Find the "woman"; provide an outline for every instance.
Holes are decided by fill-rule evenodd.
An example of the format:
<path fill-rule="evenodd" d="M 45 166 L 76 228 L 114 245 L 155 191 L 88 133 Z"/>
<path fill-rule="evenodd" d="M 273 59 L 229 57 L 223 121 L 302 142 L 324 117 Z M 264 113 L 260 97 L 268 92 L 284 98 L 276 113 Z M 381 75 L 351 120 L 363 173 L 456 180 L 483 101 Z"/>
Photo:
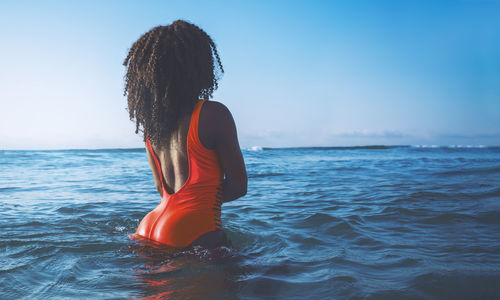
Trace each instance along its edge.
<path fill-rule="evenodd" d="M 222 203 L 234 200 L 246 194 L 247 188 L 247 176 L 234 122 L 231 113 L 223 104 L 209 100 L 218 85 L 218 71 L 224 72 L 215 44 L 209 36 L 197 26 L 182 20 L 178 20 L 167 26 L 158 26 L 143 34 L 132 46 L 123 64 L 127 68 L 124 95 L 127 95 L 130 119 L 136 121 L 136 132 L 143 131 L 147 154 L 157 188 L 162 198 L 160 204 L 143 218 L 136 231 L 136 236 L 143 237 L 178 248 L 182 248 L 196 245 L 211 248 L 226 244 L 227 240 L 220 221 Z"/>

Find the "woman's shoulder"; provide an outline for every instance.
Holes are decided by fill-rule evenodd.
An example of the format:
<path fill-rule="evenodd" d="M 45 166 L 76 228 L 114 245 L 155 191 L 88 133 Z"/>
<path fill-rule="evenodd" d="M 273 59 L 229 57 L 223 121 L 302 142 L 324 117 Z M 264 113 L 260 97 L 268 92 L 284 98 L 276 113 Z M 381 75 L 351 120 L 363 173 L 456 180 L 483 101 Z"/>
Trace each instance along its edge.
<path fill-rule="evenodd" d="M 217 101 L 207 100 L 203 106 L 200 115 L 199 137 L 202 142 L 207 148 L 211 149 L 215 146 L 215 141 L 231 134 L 235 127 L 234 120 L 230 111 L 225 105 Z"/>
<path fill-rule="evenodd" d="M 204 104 L 204 108 L 202 108 L 208 112 L 208 113 L 217 114 L 225 114 L 230 113 L 228 108 L 222 103 L 217 101 L 211 100 L 206 100 Z"/>
<path fill-rule="evenodd" d="M 233 120 L 232 115 L 227 106 L 220 102 L 211 100 L 206 100 L 203 106 L 203 117 L 208 123 L 222 125 L 227 122 L 232 122 Z"/>

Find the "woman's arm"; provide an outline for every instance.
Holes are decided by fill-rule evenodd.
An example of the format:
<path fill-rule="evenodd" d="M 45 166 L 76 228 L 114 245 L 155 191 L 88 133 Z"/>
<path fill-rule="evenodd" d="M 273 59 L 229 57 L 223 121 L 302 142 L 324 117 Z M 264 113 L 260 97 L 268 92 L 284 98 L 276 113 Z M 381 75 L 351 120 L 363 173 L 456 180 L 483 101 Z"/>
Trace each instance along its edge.
<path fill-rule="evenodd" d="M 160 178 L 158 173 L 156 167 L 154 159 L 151 154 L 146 144 L 146 150 L 149 163 L 150 167 L 152 171 L 155 183 L 156 188 L 158 191 L 161 197 L 163 196 L 162 194 L 162 190 Z"/>
<path fill-rule="evenodd" d="M 243 196 L 247 193 L 247 175 L 244 161 L 238 141 L 236 128 L 234 120 L 230 112 L 225 105 L 215 101 L 208 101 L 206 120 L 207 127 L 206 134 L 210 137 L 206 140 L 211 148 L 215 150 L 218 156 L 221 167 L 225 177 L 222 186 L 222 198 L 223 202 L 227 202 L 232 201 Z"/>
<path fill-rule="evenodd" d="M 239 145 L 235 124 L 233 118 L 228 110 L 226 116 L 221 121 L 221 126 L 218 137 L 216 139 L 216 144 L 215 149 L 219 159 L 225 178 L 222 184 L 222 198 L 223 202 L 227 202 L 232 201 L 243 196 L 247 193 L 247 175 L 243 157 Z"/>

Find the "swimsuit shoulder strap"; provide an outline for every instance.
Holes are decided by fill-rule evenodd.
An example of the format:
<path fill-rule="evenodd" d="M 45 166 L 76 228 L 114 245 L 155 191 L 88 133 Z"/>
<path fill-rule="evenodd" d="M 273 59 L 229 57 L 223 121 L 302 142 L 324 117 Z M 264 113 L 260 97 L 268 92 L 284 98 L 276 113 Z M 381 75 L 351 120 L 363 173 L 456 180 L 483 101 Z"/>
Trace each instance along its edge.
<path fill-rule="evenodd" d="M 198 136 L 199 120 L 200 112 L 204 102 L 207 101 L 204 99 L 200 99 L 195 106 L 193 110 L 189 127 L 188 140 L 190 140 L 196 144 L 200 145 L 199 134 Z"/>

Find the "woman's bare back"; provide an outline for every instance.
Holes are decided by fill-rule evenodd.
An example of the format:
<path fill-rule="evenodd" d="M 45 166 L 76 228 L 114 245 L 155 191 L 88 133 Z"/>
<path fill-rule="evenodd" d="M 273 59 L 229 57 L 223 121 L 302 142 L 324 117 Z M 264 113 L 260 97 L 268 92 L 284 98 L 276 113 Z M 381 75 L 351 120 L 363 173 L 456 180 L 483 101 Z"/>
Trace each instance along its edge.
<path fill-rule="evenodd" d="M 159 160 L 164 178 L 165 187 L 168 193 L 172 194 L 179 190 L 183 186 L 187 180 L 189 175 L 189 168 L 187 152 L 187 138 L 190 122 L 190 115 L 184 117 L 180 120 L 179 129 L 172 133 L 170 141 L 166 141 L 165 144 L 160 146 L 152 145 L 153 149 Z"/>

